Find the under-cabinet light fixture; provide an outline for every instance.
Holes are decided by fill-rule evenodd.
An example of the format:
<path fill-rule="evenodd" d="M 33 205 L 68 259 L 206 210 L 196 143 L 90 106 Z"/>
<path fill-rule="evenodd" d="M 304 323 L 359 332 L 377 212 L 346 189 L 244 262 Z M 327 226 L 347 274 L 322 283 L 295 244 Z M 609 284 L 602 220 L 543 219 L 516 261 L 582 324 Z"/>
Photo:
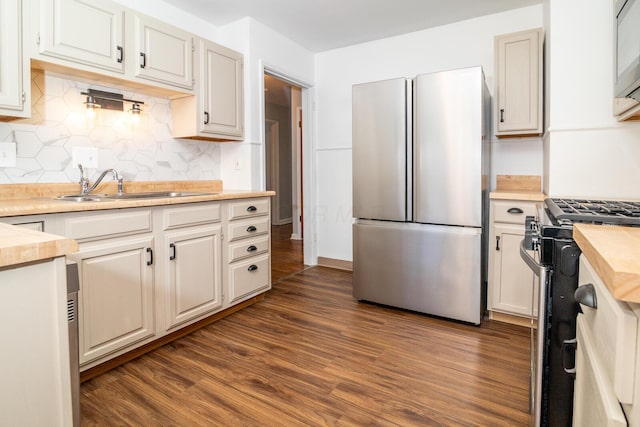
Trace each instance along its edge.
<path fill-rule="evenodd" d="M 86 95 L 86 100 L 84 103 L 89 111 L 97 108 L 101 108 L 118 111 L 124 111 L 124 102 L 128 102 L 133 104 L 131 109 L 129 111 L 135 117 L 139 117 L 142 111 L 141 106 L 144 102 L 131 99 L 127 99 L 121 94 L 114 93 L 92 89 L 88 89 L 87 92 L 81 92 L 82 95 Z"/>

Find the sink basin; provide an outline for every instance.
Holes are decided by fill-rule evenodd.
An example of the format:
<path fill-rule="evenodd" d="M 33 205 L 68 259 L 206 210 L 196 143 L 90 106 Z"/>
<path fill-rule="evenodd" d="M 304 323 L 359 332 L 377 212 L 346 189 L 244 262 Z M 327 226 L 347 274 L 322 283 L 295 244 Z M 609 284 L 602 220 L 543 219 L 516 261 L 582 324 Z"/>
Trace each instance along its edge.
<path fill-rule="evenodd" d="M 54 198 L 57 200 L 67 201 L 74 202 L 96 202 L 105 201 L 104 195 L 62 195 Z"/>
<path fill-rule="evenodd" d="M 182 192 L 164 191 L 159 192 L 153 192 L 133 193 L 115 194 L 105 195 L 105 198 L 118 200 L 127 199 L 138 199 L 161 198 L 172 198 L 194 196 L 208 195 L 215 193 L 193 192 Z"/>
<path fill-rule="evenodd" d="M 185 192 L 163 191 L 158 192 L 147 192 L 135 193 L 113 194 L 94 194 L 84 195 L 80 194 L 72 195 L 62 195 L 55 198 L 56 200 L 60 200 L 74 202 L 96 202 L 103 201 L 126 200 L 145 199 L 168 198 L 173 198 L 208 195 L 217 193 L 195 192 Z"/>

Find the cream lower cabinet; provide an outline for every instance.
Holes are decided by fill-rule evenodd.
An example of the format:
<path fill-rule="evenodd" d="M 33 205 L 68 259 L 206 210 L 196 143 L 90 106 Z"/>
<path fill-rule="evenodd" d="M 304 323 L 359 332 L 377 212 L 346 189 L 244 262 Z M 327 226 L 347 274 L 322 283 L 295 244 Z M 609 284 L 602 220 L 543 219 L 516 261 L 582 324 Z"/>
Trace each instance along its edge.
<path fill-rule="evenodd" d="M 166 301 L 165 305 L 167 329 L 171 330 L 178 326 L 202 316 L 214 313 L 222 308 L 222 229 L 219 203 L 203 203 L 192 206 L 165 209 L 164 216 L 167 227 L 183 227 L 175 229 L 164 232 L 164 258 Z M 211 224 L 187 226 L 191 224 L 200 224 L 209 222 Z"/>
<path fill-rule="evenodd" d="M 225 277 L 227 298 L 225 304 L 231 305 L 247 299 L 271 288 L 270 233 L 269 199 L 265 198 L 236 201 L 227 203 L 228 224 L 226 234 L 226 264 Z"/>
<path fill-rule="evenodd" d="M 79 327 L 80 363 L 86 363 L 155 335 L 154 318 L 154 287 L 153 236 L 134 236 L 79 245 L 81 250 L 71 258 L 78 263 L 80 280 L 79 305 Z"/>
<path fill-rule="evenodd" d="M 80 252 L 67 256 L 71 260 L 77 262 L 80 280 L 79 301 L 79 356 L 81 366 L 129 348 L 156 335 L 154 296 L 156 291 L 155 274 L 157 257 L 155 253 L 155 237 L 153 233 L 153 211 L 149 209 L 129 209 L 125 210 L 103 211 L 63 215 L 65 235 L 79 242 Z"/>
<path fill-rule="evenodd" d="M 536 206 L 534 202 L 496 200 L 491 202 L 491 226 L 489 242 L 489 267 L 488 308 L 493 318 L 497 312 L 530 319 L 537 311 L 537 283 L 534 278 L 534 274 L 520 257 L 520 243 L 524 237 L 524 223 L 527 215 L 536 216 Z"/>
<path fill-rule="evenodd" d="M 576 380 L 575 384 L 573 426 L 640 426 L 640 348 L 640 330 L 639 325 L 640 305 L 625 303 L 614 298 L 584 255 L 580 256 L 579 275 L 579 286 L 591 286 L 590 293 L 595 295 L 596 307 L 581 305 L 582 312 L 577 319 Z"/>
<path fill-rule="evenodd" d="M 23 0 L 2 0 L 0 4 L 0 117 L 30 117 L 30 79 L 29 54 L 24 54 L 23 33 Z"/>

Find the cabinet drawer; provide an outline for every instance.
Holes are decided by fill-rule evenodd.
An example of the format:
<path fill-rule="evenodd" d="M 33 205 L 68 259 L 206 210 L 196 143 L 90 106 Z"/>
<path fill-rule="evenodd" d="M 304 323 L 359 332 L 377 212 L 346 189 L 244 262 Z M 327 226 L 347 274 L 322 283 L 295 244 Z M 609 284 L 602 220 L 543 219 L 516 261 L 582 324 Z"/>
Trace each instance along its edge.
<path fill-rule="evenodd" d="M 268 216 L 259 218 L 235 222 L 230 224 L 228 240 L 231 242 L 236 240 L 258 235 L 267 234 L 269 230 L 269 224 L 270 220 Z"/>
<path fill-rule="evenodd" d="M 509 201 L 494 201 L 492 207 L 494 210 L 493 214 L 495 222 L 504 222 L 509 223 L 524 224 L 526 216 L 538 216 L 535 202 Z"/>
<path fill-rule="evenodd" d="M 265 253 L 269 251 L 269 236 L 263 236 L 263 237 L 252 239 L 246 239 L 234 244 L 229 245 L 228 261 L 232 262 L 253 256 Z"/>
<path fill-rule="evenodd" d="M 229 298 L 232 303 L 248 295 L 264 289 L 268 289 L 270 285 L 269 280 L 269 255 L 263 255 L 258 257 L 254 257 L 247 260 L 230 265 L 229 278 Z"/>
<path fill-rule="evenodd" d="M 269 211 L 269 198 L 262 198 L 260 199 L 252 199 L 229 203 L 229 219 L 231 220 L 256 216 L 266 215 Z"/>
<path fill-rule="evenodd" d="M 96 238 L 112 237 L 129 234 L 148 232 L 152 231 L 152 222 L 151 211 L 147 210 L 137 210 L 124 213 L 90 214 L 68 218 L 65 221 L 66 236 L 78 240 Z"/>
<path fill-rule="evenodd" d="M 594 350 L 598 353 L 597 357 L 602 363 L 603 373 L 612 384 L 616 395 L 622 403 L 633 403 L 633 390 L 636 373 L 635 369 L 637 330 L 637 319 L 634 313 L 627 304 L 617 300 L 613 297 L 591 266 L 583 254 L 580 258 L 579 277 L 579 286 L 593 284 L 595 291 L 597 303 L 597 308 L 592 308 L 582 305 L 583 314 L 578 315 L 594 342 Z"/>
<path fill-rule="evenodd" d="M 215 222 L 219 222 L 221 219 L 221 208 L 219 203 L 199 203 L 197 204 L 173 208 L 166 208 L 164 211 L 164 229 L 166 230 L 188 225 L 194 225 Z"/>

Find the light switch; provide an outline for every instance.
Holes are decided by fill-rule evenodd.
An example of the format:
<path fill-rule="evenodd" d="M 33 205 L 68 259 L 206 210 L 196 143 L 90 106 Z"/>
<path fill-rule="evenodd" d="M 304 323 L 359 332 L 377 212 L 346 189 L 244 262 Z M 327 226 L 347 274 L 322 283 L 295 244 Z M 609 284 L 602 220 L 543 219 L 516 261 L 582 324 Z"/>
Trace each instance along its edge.
<path fill-rule="evenodd" d="M 75 168 L 79 164 L 86 168 L 98 168 L 98 153 L 96 148 L 92 147 L 72 147 L 72 161 Z"/>
<path fill-rule="evenodd" d="M 0 167 L 16 167 L 16 144 L 9 142 L 0 143 Z"/>

